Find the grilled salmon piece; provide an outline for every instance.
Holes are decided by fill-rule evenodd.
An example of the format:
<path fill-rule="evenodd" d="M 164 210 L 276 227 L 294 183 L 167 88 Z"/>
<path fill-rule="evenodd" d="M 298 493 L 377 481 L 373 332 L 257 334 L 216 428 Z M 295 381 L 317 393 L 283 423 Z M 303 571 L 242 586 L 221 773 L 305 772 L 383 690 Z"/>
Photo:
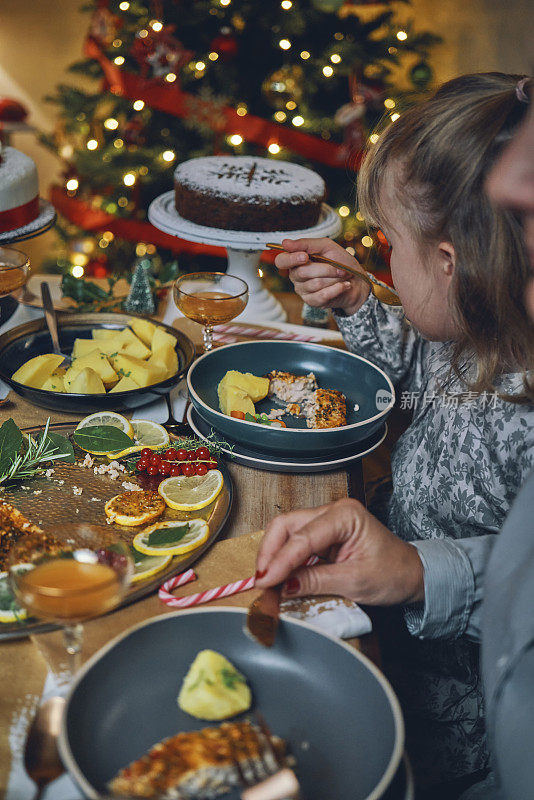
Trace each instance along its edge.
<path fill-rule="evenodd" d="M 345 397 L 342 392 L 335 390 L 318 388 L 315 392 L 312 401 L 307 404 L 306 409 L 307 428 L 313 428 L 317 429 L 337 427 L 346 425 L 346 402 Z"/>
<path fill-rule="evenodd" d="M 14 545 L 26 537 L 31 537 L 34 547 L 38 537 L 40 550 L 53 552 L 59 545 L 59 541 L 52 536 L 46 533 L 36 525 L 32 524 L 16 507 L 0 499 L 0 571 L 6 571 L 9 567 L 9 554 Z M 31 555 L 30 550 L 27 555 Z"/>
<path fill-rule="evenodd" d="M 112 521 L 120 525 L 132 527 L 151 522 L 162 515 L 166 507 L 164 500 L 155 491 L 127 491 L 110 499 L 105 505 L 105 513 Z"/>
<path fill-rule="evenodd" d="M 121 770 L 109 784 L 109 789 L 113 794 L 140 797 L 174 798 L 180 800 L 191 798 L 212 798 L 225 793 L 232 787 L 238 785 L 239 777 L 234 764 L 234 759 L 239 760 L 245 772 L 251 769 L 250 760 L 264 777 L 269 777 L 262 764 L 262 759 L 274 773 L 277 766 L 271 753 L 262 747 L 257 728 L 248 721 L 232 723 L 224 723 L 220 726 L 207 728 L 199 731 L 183 732 L 154 745 L 148 753 Z M 277 737 L 271 736 L 271 742 L 281 760 L 285 760 L 285 743 Z"/>

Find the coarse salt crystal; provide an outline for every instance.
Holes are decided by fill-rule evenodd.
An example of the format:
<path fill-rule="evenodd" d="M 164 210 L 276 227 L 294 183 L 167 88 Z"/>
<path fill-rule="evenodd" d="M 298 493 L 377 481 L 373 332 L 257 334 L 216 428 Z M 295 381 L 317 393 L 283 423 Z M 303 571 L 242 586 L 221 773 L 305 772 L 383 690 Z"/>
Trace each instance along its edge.
<path fill-rule="evenodd" d="M 136 484 L 129 482 L 126 481 L 121 484 L 123 488 L 124 488 L 129 491 L 142 491 L 142 488 L 140 487 Z"/>
<path fill-rule="evenodd" d="M 73 494 L 78 496 L 82 494 L 83 488 L 81 487 L 74 486 L 72 487 L 73 491 Z"/>
<path fill-rule="evenodd" d="M 50 478 L 53 473 L 54 475 L 55 470 L 53 469 L 47 469 L 45 472 L 45 476 L 48 478 Z"/>

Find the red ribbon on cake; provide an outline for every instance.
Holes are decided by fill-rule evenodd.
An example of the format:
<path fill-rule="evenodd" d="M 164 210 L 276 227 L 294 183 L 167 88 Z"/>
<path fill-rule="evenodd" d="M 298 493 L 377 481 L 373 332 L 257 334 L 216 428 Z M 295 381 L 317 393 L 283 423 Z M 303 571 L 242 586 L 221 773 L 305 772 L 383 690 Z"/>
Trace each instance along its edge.
<path fill-rule="evenodd" d="M 84 52 L 87 57 L 98 61 L 104 73 L 106 85 L 112 93 L 134 100 L 143 100 L 148 106 L 180 118 L 187 118 L 201 114 L 204 121 L 219 133 L 240 134 L 249 141 L 266 146 L 274 142 L 305 156 L 311 160 L 335 167 L 358 169 L 361 153 L 349 153 L 344 145 L 325 141 L 309 134 L 290 129 L 282 125 L 251 114 L 239 116 L 234 108 L 217 104 L 181 90 L 179 86 L 166 84 L 158 79 L 146 79 L 121 69 L 106 56 L 96 41 L 90 37 L 85 40 Z M 350 154 L 350 164 L 346 162 Z"/>
<path fill-rule="evenodd" d="M 4 211 L 0 211 L 0 233 L 4 233 L 26 225 L 36 219 L 39 214 L 39 197 L 37 196 L 25 204 Z"/>

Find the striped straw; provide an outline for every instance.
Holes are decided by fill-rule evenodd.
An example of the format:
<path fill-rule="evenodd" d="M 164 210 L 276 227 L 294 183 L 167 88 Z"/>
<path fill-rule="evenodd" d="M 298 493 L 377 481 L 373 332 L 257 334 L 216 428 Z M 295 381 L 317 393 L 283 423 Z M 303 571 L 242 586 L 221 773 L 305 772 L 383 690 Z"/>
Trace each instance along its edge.
<path fill-rule="evenodd" d="M 253 588 L 255 584 L 255 576 L 236 581 L 187 596 L 176 597 L 170 593 L 174 589 L 196 579 L 196 574 L 191 569 L 177 575 L 163 583 L 158 592 L 159 599 L 165 604 L 173 608 L 185 608 L 209 602 L 209 601 L 233 595 Z M 304 562 L 304 566 L 312 566 L 319 561 L 318 556 L 312 555 Z"/>
<path fill-rule="evenodd" d="M 248 336 L 260 339 L 275 339 L 307 342 L 320 341 L 320 338 L 311 334 L 303 334 L 281 331 L 277 331 L 270 329 L 263 329 L 257 326 L 247 326 L 240 324 L 222 324 L 214 327 L 214 338 L 220 341 L 229 341 L 228 336 Z"/>

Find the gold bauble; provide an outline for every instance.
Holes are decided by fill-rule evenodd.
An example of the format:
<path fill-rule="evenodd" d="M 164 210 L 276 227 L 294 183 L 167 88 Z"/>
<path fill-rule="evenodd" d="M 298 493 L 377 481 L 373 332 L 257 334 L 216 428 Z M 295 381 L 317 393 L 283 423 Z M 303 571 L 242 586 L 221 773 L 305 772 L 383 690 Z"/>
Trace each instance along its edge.
<path fill-rule="evenodd" d="M 262 85 L 262 92 L 269 103 L 276 109 L 284 109 L 287 102 L 291 100 L 298 104 L 302 98 L 303 88 L 303 69 L 299 66 L 284 66 L 272 73 L 269 77 L 265 79 Z"/>

